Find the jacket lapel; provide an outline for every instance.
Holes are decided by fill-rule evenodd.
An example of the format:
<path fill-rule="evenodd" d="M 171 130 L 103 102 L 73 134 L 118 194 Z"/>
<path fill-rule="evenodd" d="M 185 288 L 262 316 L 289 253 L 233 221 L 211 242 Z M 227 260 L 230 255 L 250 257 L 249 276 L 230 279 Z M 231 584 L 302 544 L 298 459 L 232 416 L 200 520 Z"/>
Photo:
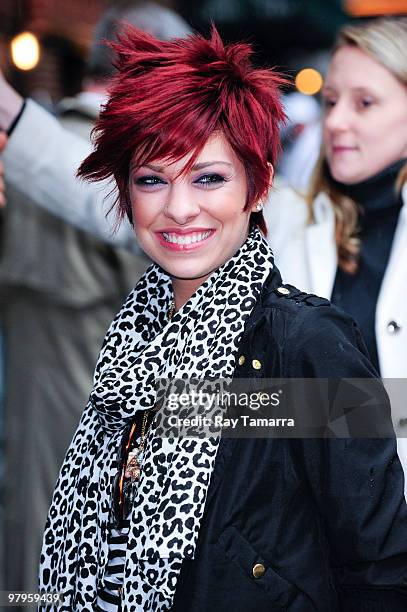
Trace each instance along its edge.
<path fill-rule="evenodd" d="M 398 303 L 402 302 L 404 307 L 405 301 L 404 296 L 407 283 L 407 268 L 406 264 L 407 248 L 407 185 L 403 190 L 403 206 L 401 210 L 396 229 L 391 250 L 390 257 L 382 283 L 378 301 L 377 310 L 390 306 L 390 308 Z"/>
<path fill-rule="evenodd" d="M 335 279 L 337 266 L 337 257 L 334 233 L 334 213 L 331 205 L 325 194 L 321 194 L 315 199 L 314 212 L 314 217 L 315 221 L 312 225 L 308 225 L 305 230 L 305 234 L 306 250 L 310 275 L 311 288 L 311 292 L 319 296 L 330 299 Z"/>

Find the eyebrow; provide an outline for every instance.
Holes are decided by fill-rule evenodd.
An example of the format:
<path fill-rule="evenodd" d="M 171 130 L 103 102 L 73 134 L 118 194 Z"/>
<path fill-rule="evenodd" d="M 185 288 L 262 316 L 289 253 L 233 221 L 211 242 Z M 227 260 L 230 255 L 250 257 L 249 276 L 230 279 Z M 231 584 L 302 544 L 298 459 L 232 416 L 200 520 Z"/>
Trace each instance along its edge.
<path fill-rule="evenodd" d="M 229 167 L 233 167 L 232 163 L 218 160 L 220 161 L 212 161 L 204 162 L 196 164 L 191 168 L 193 171 L 202 169 L 209 166 L 216 164 L 225 165 Z"/>
<path fill-rule="evenodd" d="M 370 85 L 368 86 L 364 86 L 350 87 L 351 91 L 359 93 L 370 92 L 372 91 L 372 87 Z M 333 86 L 329 85 L 322 87 L 322 93 L 329 91 L 336 92 L 337 88 Z"/>
<path fill-rule="evenodd" d="M 214 161 L 203 162 L 194 164 L 190 170 L 195 171 L 203 169 L 212 165 L 218 164 L 227 166 L 231 168 L 234 166 L 231 163 L 223 161 L 214 160 Z M 152 164 L 145 164 L 141 167 L 145 167 L 155 172 L 164 173 L 165 167 Z M 136 167 L 133 163 L 130 169 L 134 169 Z"/>

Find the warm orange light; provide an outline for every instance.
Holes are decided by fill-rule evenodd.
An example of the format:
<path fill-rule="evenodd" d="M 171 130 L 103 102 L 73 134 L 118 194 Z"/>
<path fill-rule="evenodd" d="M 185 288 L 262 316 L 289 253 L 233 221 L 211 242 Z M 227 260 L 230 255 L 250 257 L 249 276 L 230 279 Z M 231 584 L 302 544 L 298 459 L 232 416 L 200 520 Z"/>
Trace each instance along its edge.
<path fill-rule="evenodd" d="M 402 14 L 407 11 L 407 0 L 345 0 L 344 5 L 345 11 L 350 15 L 359 17 L 373 15 L 379 15 Z"/>
<path fill-rule="evenodd" d="M 40 58 L 40 46 L 37 37 L 33 34 L 29 32 L 22 32 L 13 38 L 11 42 L 11 57 L 14 64 L 18 69 L 28 71 L 26 70 L 31 70 L 37 66 Z"/>
<path fill-rule="evenodd" d="M 312 68 L 305 68 L 298 72 L 295 79 L 295 84 L 299 92 L 308 95 L 313 95 L 320 91 L 323 81 L 321 74 L 316 70 Z"/>

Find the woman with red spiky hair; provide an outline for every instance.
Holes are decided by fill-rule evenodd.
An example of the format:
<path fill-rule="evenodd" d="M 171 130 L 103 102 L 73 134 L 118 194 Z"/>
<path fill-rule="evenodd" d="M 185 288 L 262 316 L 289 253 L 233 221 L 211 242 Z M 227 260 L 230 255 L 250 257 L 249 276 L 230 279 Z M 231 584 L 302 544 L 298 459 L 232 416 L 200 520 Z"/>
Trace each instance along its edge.
<path fill-rule="evenodd" d="M 165 398 L 157 389 L 156 379 L 210 381 L 214 388 L 222 388 L 222 381 L 244 379 L 255 390 L 257 378 L 369 378 L 373 383 L 376 377 L 353 321 L 324 300 L 283 285 L 264 235 L 262 204 L 269 190 L 279 144 L 278 127 L 283 117 L 277 87 L 285 81 L 272 70 L 254 68 L 249 44 L 225 45 L 214 27 L 208 40 L 199 35 L 167 42 L 130 28 L 116 45 L 118 73 L 95 131 L 94 152 L 80 165 L 79 176 L 92 180 L 114 179 L 117 186 L 117 210 L 132 221 L 138 242 L 154 262 L 141 279 L 108 330 L 98 361 L 89 401 L 60 472 L 45 531 L 41 563 L 40 590 L 63 594 L 62 610 L 80 612 L 99 610 L 202 612 L 288 610 L 302 612 L 346 609 L 371 610 L 363 602 L 375 600 L 382 610 L 404 610 L 406 603 L 407 525 L 402 473 L 393 440 L 347 440 L 227 437 L 226 420 L 209 427 L 211 436 L 166 434 L 159 426 L 166 409 Z M 186 404 L 179 404 L 175 417 L 180 420 Z M 389 421 L 387 402 L 383 419 Z"/>

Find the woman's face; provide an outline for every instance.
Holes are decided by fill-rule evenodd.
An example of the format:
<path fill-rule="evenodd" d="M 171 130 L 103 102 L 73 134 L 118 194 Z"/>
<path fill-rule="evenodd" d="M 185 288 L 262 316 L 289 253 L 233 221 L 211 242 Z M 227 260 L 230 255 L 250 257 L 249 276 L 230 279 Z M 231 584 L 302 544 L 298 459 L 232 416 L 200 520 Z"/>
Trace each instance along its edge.
<path fill-rule="evenodd" d="M 339 49 L 334 55 L 328 71 L 323 91 L 326 109 L 324 120 L 324 141 L 326 158 L 332 175 L 337 181 L 347 184 L 353 184 L 364 180 L 374 175 L 395 161 L 407 156 L 407 88 L 387 69 L 358 48 L 350 46 L 346 46 Z"/>
<path fill-rule="evenodd" d="M 219 133 L 211 136 L 187 174 L 178 176 L 188 160 L 188 156 L 176 162 L 158 160 L 145 166 L 130 168 L 130 195 L 136 236 L 142 249 L 174 278 L 191 283 L 190 295 L 205 280 L 210 273 L 219 267 L 233 255 L 244 242 L 248 232 L 250 210 L 244 210 L 247 192 L 246 176 L 244 167 L 223 135 Z"/>

